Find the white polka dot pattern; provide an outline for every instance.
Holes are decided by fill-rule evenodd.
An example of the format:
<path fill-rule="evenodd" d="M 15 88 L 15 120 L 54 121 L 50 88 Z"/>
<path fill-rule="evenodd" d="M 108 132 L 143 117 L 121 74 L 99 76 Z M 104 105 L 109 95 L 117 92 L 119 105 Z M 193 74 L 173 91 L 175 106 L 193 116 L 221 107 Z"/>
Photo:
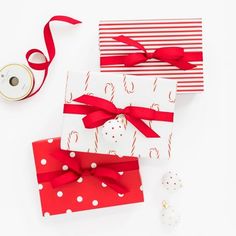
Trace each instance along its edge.
<path fill-rule="evenodd" d="M 62 191 L 58 191 L 57 194 L 58 197 L 62 197 L 63 196 L 63 192 Z"/>
<path fill-rule="evenodd" d="M 42 165 L 46 165 L 47 161 L 46 159 L 42 159 L 41 162 Z"/>
<path fill-rule="evenodd" d="M 98 205 L 98 201 L 97 200 L 93 200 L 92 203 L 93 206 L 97 206 Z"/>
<path fill-rule="evenodd" d="M 130 161 L 125 155 L 124 160 L 120 160 L 117 156 L 109 155 L 96 156 L 92 153 L 88 153 L 88 156 L 78 155 L 78 152 L 74 151 L 62 151 L 69 162 L 61 162 L 55 159 L 51 154 L 56 151 L 60 152 L 60 138 L 54 138 L 53 142 L 47 139 L 43 141 L 39 141 L 39 144 L 33 144 L 34 149 L 36 169 L 38 177 L 39 177 L 35 187 L 40 193 L 39 195 L 41 200 L 42 216 L 46 218 L 58 214 L 68 214 L 79 211 L 126 204 L 134 202 L 143 202 L 143 196 L 139 189 L 142 183 L 141 183 L 138 169 L 130 171 L 124 169 L 120 169 L 115 172 L 122 181 L 122 185 L 131 191 L 128 193 L 124 193 L 121 191 L 114 191 L 111 187 L 110 183 L 104 178 L 99 181 L 95 177 L 88 175 L 89 171 L 93 174 L 98 174 L 100 173 L 95 171 L 106 163 L 115 163 Z M 53 184 L 45 179 L 49 173 L 58 172 L 58 176 L 68 174 L 72 172 L 71 165 L 76 159 L 81 160 L 81 166 L 86 171 L 82 174 L 75 175 L 75 178 L 72 183 L 54 188 Z M 129 185 L 129 178 L 132 178 L 132 185 Z"/>
<path fill-rule="evenodd" d="M 78 178 L 77 182 L 80 183 L 84 182 L 83 181 L 83 178 L 81 177 L 79 178 Z"/>
<path fill-rule="evenodd" d="M 83 197 L 82 196 L 78 196 L 77 198 L 77 202 L 82 202 L 83 201 Z"/>
<path fill-rule="evenodd" d="M 94 162 L 92 163 L 91 164 L 91 168 L 96 168 L 97 166 L 98 165 Z"/>
<path fill-rule="evenodd" d="M 74 158 L 76 156 L 75 152 L 70 152 L 70 154 L 69 154 L 71 158 Z"/>
<path fill-rule="evenodd" d="M 53 143 L 53 139 L 48 139 L 48 143 Z"/>
<path fill-rule="evenodd" d="M 66 171 L 67 170 L 70 168 L 66 165 L 63 165 L 62 168 L 62 170 Z"/>

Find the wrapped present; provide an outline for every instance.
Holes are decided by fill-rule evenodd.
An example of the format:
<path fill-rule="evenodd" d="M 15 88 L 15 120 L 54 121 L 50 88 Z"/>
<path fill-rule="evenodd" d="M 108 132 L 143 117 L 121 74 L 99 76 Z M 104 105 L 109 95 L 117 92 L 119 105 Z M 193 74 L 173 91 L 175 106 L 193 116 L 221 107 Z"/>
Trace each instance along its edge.
<path fill-rule="evenodd" d="M 78 73 L 70 72 L 68 76 L 64 108 L 64 118 L 61 142 L 61 149 L 67 150 L 111 154 L 115 154 L 121 156 L 127 156 L 146 157 L 156 159 L 162 158 L 165 159 L 170 158 L 171 148 L 172 128 L 173 124 L 176 90 L 176 81 L 158 78 L 154 76 L 144 76 L 137 78 L 137 76 L 108 73 L 90 72 Z"/>
<path fill-rule="evenodd" d="M 172 19 L 150 20 L 122 20 L 124 21 L 111 20 L 101 21 L 99 25 L 99 35 L 101 66 L 101 72 L 116 72 L 137 75 L 154 75 L 178 81 L 177 88 L 177 93 L 194 93 L 204 91 L 203 74 L 202 41 L 202 21 L 199 17 L 193 19 Z"/>
<path fill-rule="evenodd" d="M 107 155 L 87 153 L 64 151 L 60 150 L 60 138 L 53 138 L 55 139 L 42 140 L 33 143 L 33 147 L 36 169 L 41 201 L 42 211 L 44 216 L 73 212 L 132 203 L 143 202 L 143 195 L 139 170 L 138 158 L 132 157 L 124 157 L 120 158 L 114 155 Z"/>

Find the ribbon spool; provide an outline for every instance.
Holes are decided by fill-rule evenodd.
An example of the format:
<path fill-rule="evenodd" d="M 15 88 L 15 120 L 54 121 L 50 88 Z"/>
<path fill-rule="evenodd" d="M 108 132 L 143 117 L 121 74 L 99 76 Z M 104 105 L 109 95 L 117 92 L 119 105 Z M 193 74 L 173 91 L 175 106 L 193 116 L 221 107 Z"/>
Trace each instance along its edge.
<path fill-rule="evenodd" d="M 44 27 L 44 39 L 48 54 L 48 58 L 40 49 L 33 49 L 29 50 L 26 54 L 26 59 L 28 63 L 29 67 L 19 64 L 11 64 L 7 65 L 0 70 L 0 96 L 7 100 L 12 101 L 17 101 L 32 97 L 39 92 L 45 81 L 47 77 L 49 67 L 56 54 L 56 51 L 50 27 L 50 23 L 54 21 L 68 23 L 74 25 L 81 23 L 81 22 L 77 20 L 67 16 L 58 15 L 52 17 L 46 24 Z M 40 71 L 44 71 L 44 75 L 41 83 L 38 88 L 37 88 L 33 92 L 35 81 L 33 73 L 31 70 L 32 69 Z M 44 61 L 37 63 L 30 61 L 31 56 L 35 54 L 40 54 L 44 59 Z"/>
<path fill-rule="evenodd" d="M 0 95 L 5 99 L 11 101 L 18 101 L 23 99 L 27 97 L 31 92 L 34 86 L 34 77 L 32 72 L 27 66 L 19 64 L 11 64 L 4 66 L 0 71 Z"/>

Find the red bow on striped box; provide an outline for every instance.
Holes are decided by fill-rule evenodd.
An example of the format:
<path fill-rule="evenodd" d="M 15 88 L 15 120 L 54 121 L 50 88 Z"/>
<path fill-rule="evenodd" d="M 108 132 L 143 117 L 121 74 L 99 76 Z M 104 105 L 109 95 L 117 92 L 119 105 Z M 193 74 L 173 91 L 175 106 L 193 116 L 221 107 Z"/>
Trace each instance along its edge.
<path fill-rule="evenodd" d="M 141 75 L 154 75 L 169 78 L 177 81 L 177 93 L 196 93 L 204 90 L 202 47 L 202 21 L 199 17 L 193 19 L 171 19 L 149 20 L 111 20 L 101 21 L 99 25 L 100 62 L 101 72 L 121 72 L 126 74 Z"/>

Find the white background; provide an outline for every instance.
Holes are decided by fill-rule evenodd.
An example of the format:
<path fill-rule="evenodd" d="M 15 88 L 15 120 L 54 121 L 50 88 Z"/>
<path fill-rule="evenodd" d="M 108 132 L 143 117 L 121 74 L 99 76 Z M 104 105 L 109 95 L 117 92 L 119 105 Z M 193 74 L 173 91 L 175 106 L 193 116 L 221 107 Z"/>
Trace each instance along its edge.
<path fill-rule="evenodd" d="M 83 24 L 77 27 L 55 23 L 52 27 L 57 50 L 57 55 L 51 66 L 47 82 L 39 94 L 31 99 L 15 103 L 0 101 L 0 235 L 39 236 L 69 235 L 73 236 L 144 235 L 205 236 L 236 235 L 236 176 L 235 172 L 236 160 L 234 147 L 235 139 L 235 126 L 234 122 L 235 98 L 235 50 L 236 35 L 235 30 L 235 8 L 232 1 L 188 0 L 159 0 L 131 1 L 126 0 L 112 1 L 101 0 L 97 1 L 62 0 L 52 1 L 45 0 L 35 1 L 22 1 L 1 0 L 0 27 L 1 25 L 0 65 L 16 62 L 25 63 L 24 55 L 28 49 L 35 47 L 45 50 L 42 31 L 43 26 L 50 17 L 57 14 L 64 14 L 82 20 Z M 132 19 L 173 18 L 176 17 L 204 17 L 204 64 L 206 92 L 201 94 L 178 96 L 173 142 L 173 158 L 168 163 L 140 161 L 145 197 L 145 203 L 75 213 L 46 218 L 42 218 L 35 174 L 35 170 L 31 148 L 31 141 L 45 138 L 59 136 L 62 124 L 62 109 L 64 97 L 65 77 L 67 70 L 99 70 L 98 21 L 102 19 Z M 180 225 L 175 230 L 166 230 L 160 222 L 161 201 L 168 198 L 180 212 L 182 217 Z M 161 176 L 169 169 L 178 171 L 183 176 L 184 189 L 170 196 L 160 185 Z"/>

